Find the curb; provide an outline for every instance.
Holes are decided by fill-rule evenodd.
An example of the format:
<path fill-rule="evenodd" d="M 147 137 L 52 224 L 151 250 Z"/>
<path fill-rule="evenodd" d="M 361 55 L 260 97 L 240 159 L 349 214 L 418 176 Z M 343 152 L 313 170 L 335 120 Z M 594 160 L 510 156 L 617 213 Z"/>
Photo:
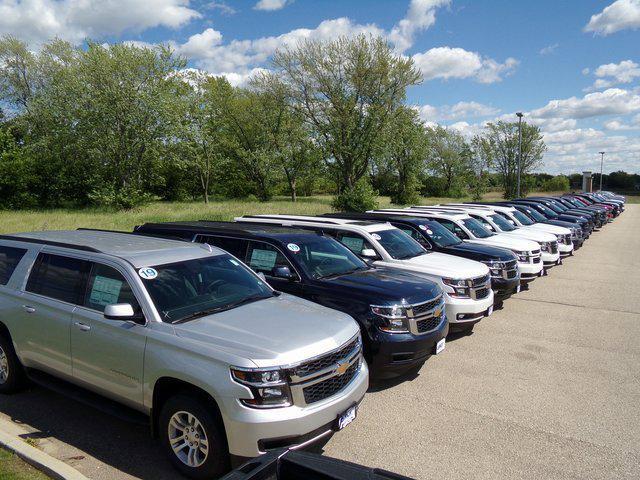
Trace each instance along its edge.
<path fill-rule="evenodd" d="M 54 479 L 59 480 L 90 480 L 72 467 L 65 463 L 49 455 L 25 442 L 17 436 L 6 433 L 7 429 L 9 431 L 15 430 L 15 425 L 11 423 L 0 419 L 0 446 L 5 449 L 13 453 L 32 466 Z M 5 426 L 10 427 L 14 428 L 5 428 Z"/>

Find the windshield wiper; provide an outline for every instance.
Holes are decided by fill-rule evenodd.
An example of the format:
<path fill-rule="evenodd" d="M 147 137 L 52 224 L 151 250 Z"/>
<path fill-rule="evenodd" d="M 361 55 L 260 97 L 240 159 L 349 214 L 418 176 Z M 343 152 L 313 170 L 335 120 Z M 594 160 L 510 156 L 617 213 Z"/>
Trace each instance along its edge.
<path fill-rule="evenodd" d="M 196 312 L 189 315 L 180 319 L 170 322 L 173 324 L 177 324 L 184 323 L 191 320 L 223 311 L 229 310 L 245 304 L 279 295 L 279 293 L 274 292 L 274 294 L 269 296 L 259 295 L 250 296 L 236 302 Z"/>

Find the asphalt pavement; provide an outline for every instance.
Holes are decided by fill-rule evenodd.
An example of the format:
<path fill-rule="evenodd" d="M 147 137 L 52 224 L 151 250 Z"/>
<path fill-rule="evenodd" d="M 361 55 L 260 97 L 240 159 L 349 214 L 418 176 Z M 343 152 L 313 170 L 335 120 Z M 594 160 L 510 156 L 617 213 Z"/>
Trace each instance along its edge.
<path fill-rule="evenodd" d="M 449 338 L 445 352 L 429 359 L 417 375 L 374 387 L 361 404 L 357 421 L 333 437 L 324 448 L 324 454 L 422 479 L 640 479 L 640 205 L 629 205 L 625 213 L 593 236 L 575 255 L 505 303 L 503 308 L 478 324 L 472 335 Z M 131 425 L 36 386 L 23 394 L 0 398 L 0 417 L 19 423 L 39 447 L 94 479 L 160 479 L 177 477 L 144 426 Z"/>

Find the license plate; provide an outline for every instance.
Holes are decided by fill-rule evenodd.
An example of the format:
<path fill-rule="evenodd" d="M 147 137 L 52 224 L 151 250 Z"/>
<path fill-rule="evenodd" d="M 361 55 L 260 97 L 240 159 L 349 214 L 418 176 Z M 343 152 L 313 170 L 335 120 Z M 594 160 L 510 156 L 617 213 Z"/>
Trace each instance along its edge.
<path fill-rule="evenodd" d="M 516 287 L 516 293 L 520 293 L 521 289 L 521 285 L 519 283 Z"/>
<path fill-rule="evenodd" d="M 492 315 L 493 311 L 493 306 L 490 306 L 487 311 L 487 316 L 488 316 Z"/>
<path fill-rule="evenodd" d="M 354 405 L 338 416 L 338 430 L 341 430 L 347 426 L 355 420 L 357 413 L 357 407 L 358 406 Z"/>
<path fill-rule="evenodd" d="M 444 338 L 442 338 L 442 339 L 438 341 L 436 345 L 435 352 L 436 355 L 441 353 L 441 352 L 445 350 L 446 339 Z"/>

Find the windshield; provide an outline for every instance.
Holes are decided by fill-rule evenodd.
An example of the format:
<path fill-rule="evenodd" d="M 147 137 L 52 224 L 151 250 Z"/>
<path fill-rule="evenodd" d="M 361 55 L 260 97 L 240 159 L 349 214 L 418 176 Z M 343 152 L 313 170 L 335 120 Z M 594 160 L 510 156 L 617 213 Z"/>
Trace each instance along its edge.
<path fill-rule="evenodd" d="M 507 232 L 516 230 L 516 227 L 515 227 L 507 220 L 505 218 L 498 214 L 493 214 L 489 216 L 492 220 L 500 229 L 501 230 Z"/>
<path fill-rule="evenodd" d="M 510 212 L 516 220 L 522 224 L 523 225 L 533 225 L 534 223 L 531 219 L 521 212 L 516 210 L 511 212 Z"/>
<path fill-rule="evenodd" d="M 560 213 L 564 211 L 558 206 L 553 203 L 554 202 L 549 201 L 549 202 L 544 204 L 546 207 L 556 212 L 556 213 Z"/>
<path fill-rule="evenodd" d="M 330 238 L 318 236 L 315 240 L 298 243 L 299 249 L 298 251 L 293 252 L 293 256 L 302 268 L 310 277 L 318 279 L 332 277 L 347 274 L 355 271 L 368 269 L 368 265 L 339 242 Z"/>
<path fill-rule="evenodd" d="M 419 229 L 420 227 L 422 233 L 431 241 L 440 247 L 447 247 L 459 244 L 463 242 L 449 230 L 438 222 L 425 222 L 420 224 Z"/>
<path fill-rule="evenodd" d="M 227 254 L 223 254 L 158 266 L 146 269 L 152 272 L 143 281 L 146 288 L 164 322 L 173 323 L 181 322 L 229 309 L 254 301 L 274 296 L 274 291 L 258 278 L 247 268 Z"/>
<path fill-rule="evenodd" d="M 462 222 L 467 229 L 471 232 L 474 237 L 479 238 L 487 238 L 495 235 L 492 233 L 479 222 L 476 219 L 470 218 L 468 219 L 463 219 Z"/>
<path fill-rule="evenodd" d="M 546 217 L 532 208 L 527 207 L 527 214 L 531 216 L 532 218 L 538 222 L 544 222 L 546 219 Z"/>
<path fill-rule="evenodd" d="M 391 229 L 374 232 L 370 235 L 378 241 L 392 258 L 397 259 L 406 259 L 421 255 L 428 253 L 421 245 L 410 237 L 410 236 L 398 229 Z"/>

